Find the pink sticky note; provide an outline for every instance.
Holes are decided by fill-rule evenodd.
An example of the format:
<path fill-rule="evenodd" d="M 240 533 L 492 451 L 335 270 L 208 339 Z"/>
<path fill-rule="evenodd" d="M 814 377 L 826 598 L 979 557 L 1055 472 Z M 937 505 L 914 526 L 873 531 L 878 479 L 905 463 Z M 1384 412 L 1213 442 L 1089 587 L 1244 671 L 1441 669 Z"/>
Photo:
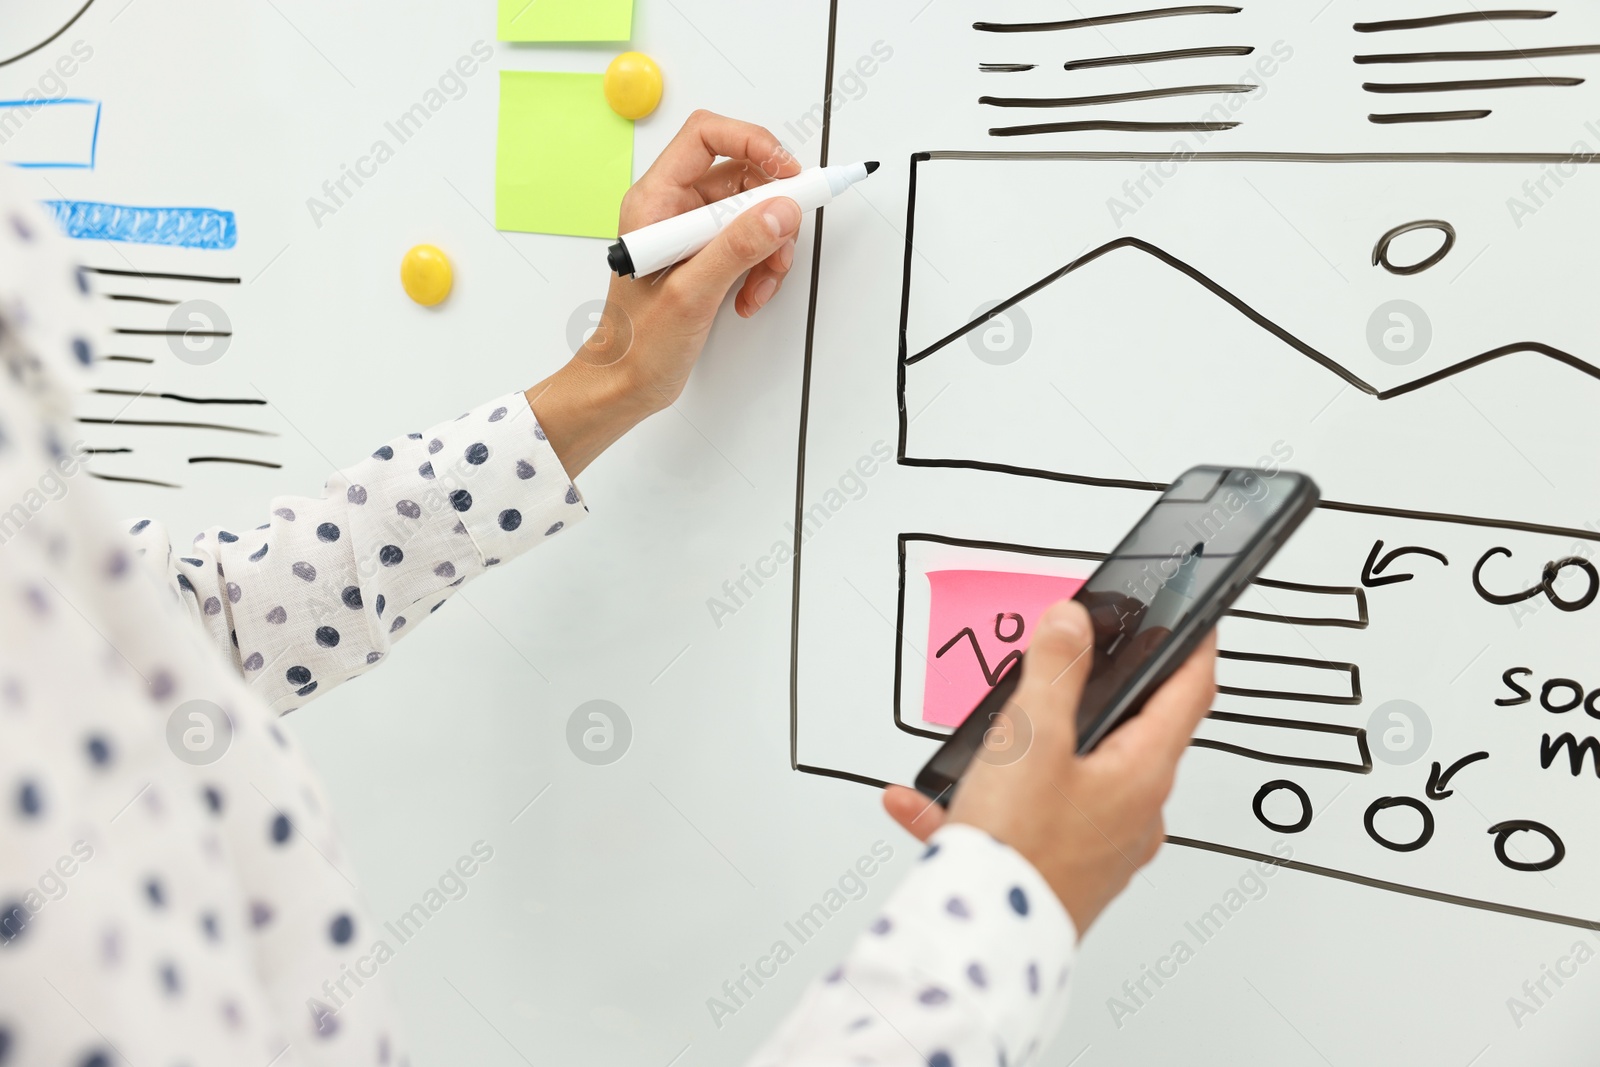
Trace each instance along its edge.
<path fill-rule="evenodd" d="M 923 715 L 924 721 L 950 727 L 958 726 L 1027 647 L 1040 615 L 1053 603 L 1073 596 L 1088 579 L 1024 573 L 966 570 L 927 572 L 931 590 L 930 624 Z"/>

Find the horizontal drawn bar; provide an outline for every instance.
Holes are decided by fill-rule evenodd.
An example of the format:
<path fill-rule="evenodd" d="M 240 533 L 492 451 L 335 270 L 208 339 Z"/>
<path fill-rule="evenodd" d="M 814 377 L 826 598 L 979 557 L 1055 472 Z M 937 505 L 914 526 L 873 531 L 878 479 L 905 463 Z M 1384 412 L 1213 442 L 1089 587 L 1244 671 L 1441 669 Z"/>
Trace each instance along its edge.
<path fill-rule="evenodd" d="M 1100 16 L 1085 17 L 1050 22 L 1010 23 L 976 22 L 973 26 L 974 30 L 997 33 L 1014 33 L 1069 30 L 1173 17 L 1219 14 L 1239 14 L 1243 9 L 1235 6 L 1213 5 L 1190 5 L 1136 11 Z"/>
<path fill-rule="evenodd" d="M 105 294 L 108 300 L 123 302 L 134 302 L 165 306 L 178 306 L 181 301 L 129 294 Z"/>
<path fill-rule="evenodd" d="M 90 472 L 91 477 L 102 481 L 150 486 L 175 489 L 183 488 L 176 484 L 157 480 L 134 477 L 116 476 Z"/>
<path fill-rule="evenodd" d="M 1351 706 L 1363 703 L 1359 667 L 1354 664 L 1323 660 L 1239 652 L 1219 650 L 1218 693 L 1244 697 Z"/>
<path fill-rule="evenodd" d="M 145 207 L 65 200 L 44 201 L 68 237 L 86 240 L 103 240 L 124 243 L 158 245 L 208 250 L 226 250 L 237 244 L 236 216 L 230 211 L 195 207 Z"/>
<path fill-rule="evenodd" d="M 1255 716 L 1213 711 L 1202 723 L 1191 745 L 1278 765 L 1342 771 L 1355 774 L 1370 774 L 1373 766 L 1365 729 L 1322 722 Z"/>
<path fill-rule="evenodd" d="M 1036 68 L 1036 64 L 1026 63 L 980 63 L 980 72 L 991 73 L 1017 73 L 1030 71 Z"/>
<path fill-rule="evenodd" d="M 1515 60 L 1600 54 L 1600 45 L 1578 45 L 1521 49 L 1356 55 L 1353 61 L 1358 64 L 1389 64 Z"/>
<path fill-rule="evenodd" d="M 1244 593 L 1229 612 L 1229 616 L 1290 625 L 1366 629 L 1370 624 L 1366 591 L 1362 588 L 1323 586 L 1258 579 Z"/>
<path fill-rule="evenodd" d="M 100 101 L 81 98 L 64 98 L 56 100 L 0 100 L 0 161 L 25 169 L 68 169 L 91 170 L 95 167 L 102 105 Z"/>
<path fill-rule="evenodd" d="M 980 105 L 1009 108 L 1055 108 L 1096 105 L 1195 95 L 1249 93 L 1256 90 L 1258 86 L 1246 84 L 1217 84 L 1213 85 L 1198 85 L 1073 97 L 1002 97 L 986 96 L 979 98 Z"/>
<path fill-rule="evenodd" d="M 202 398 L 173 393 L 157 393 L 109 388 L 97 388 L 92 391 L 99 395 L 109 395 L 139 397 L 146 397 L 200 405 L 237 405 L 264 406 L 269 402 L 261 398 Z"/>
<path fill-rule="evenodd" d="M 1063 67 L 1067 70 L 1093 69 L 1113 66 L 1130 65 L 1198 58 L 1251 55 L 1255 50 L 1253 46 L 1214 46 L 1082 59 L 1068 61 Z"/>
<path fill-rule="evenodd" d="M 1530 87 L 1574 87 L 1583 85 L 1587 79 L 1575 77 L 1532 76 L 1528 77 L 1404 83 L 1363 83 L 1363 91 L 1379 94 L 1413 94 Z"/>
<path fill-rule="evenodd" d="M 1453 111 L 1380 114 L 1369 114 L 1369 121 L 1375 124 L 1407 124 L 1481 120 L 1490 116 L 1493 112 L 1489 110 L 1461 110 Z"/>
<path fill-rule="evenodd" d="M 1100 131 L 1160 133 L 1165 132 L 1223 132 L 1240 126 L 1239 122 L 1162 122 L 1089 120 L 1083 121 L 1034 124 L 991 128 L 989 132 L 991 136 L 1000 137 L 1024 136 L 1052 133 L 1096 132 Z"/>
<path fill-rule="evenodd" d="M 175 428 L 213 430 L 254 436 L 275 437 L 279 435 L 275 432 L 218 424 L 197 422 L 154 420 L 132 420 L 116 418 L 95 418 L 79 417 L 75 421 L 88 425 L 112 425 L 128 427 Z"/>
<path fill-rule="evenodd" d="M 1498 10 L 1486 11 L 1475 11 L 1435 16 L 1355 23 L 1353 28 L 1356 32 L 1367 33 L 1397 31 L 1476 22 L 1526 20 L 1542 20 L 1552 18 L 1557 12 L 1549 10 Z"/>
<path fill-rule="evenodd" d="M 148 280 L 168 280 L 240 285 L 241 278 L 236 276 L 225 276 L 148 272 L 132 270 L 92 267 L 83 267 L 82 270 L 99 275 L 117 277 L 140 278 Z"/>
<path fill-rule="evenodd" d="M 113 332 L 118 335 L 143 336 L 193 337 L 197 338 L 208 337 L 217 338 L 234 336 L 231 331 L 170 330 L 164 329 L 114 328 Z"/>
<path fill-rule="evenodd" d="M 188 464 L 231 464 L 251 466 L 272 469 L 282 469 L 282 464 L 274 462 L 240 458 L 226 457 L 200 456 L 188 458 Z"/>

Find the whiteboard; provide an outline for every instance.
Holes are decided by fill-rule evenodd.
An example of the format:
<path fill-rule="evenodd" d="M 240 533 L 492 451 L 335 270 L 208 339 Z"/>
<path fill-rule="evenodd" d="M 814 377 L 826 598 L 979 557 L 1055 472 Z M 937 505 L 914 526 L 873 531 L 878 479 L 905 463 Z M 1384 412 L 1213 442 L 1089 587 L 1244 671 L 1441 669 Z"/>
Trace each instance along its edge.
<path fill-rule="evenodd" d="M 1360 667 L 1361 705 L 1236 697 L 1224 712 L 1361 730 L 1392 699 L 1425 709 L 1429 750 L 1409 765 L 1373 758 L 1372 773 L 1268 764 L 1214 748 L 1193 753 L 1169 812 L 1171 832 L 1197 845 L 1167 849 L 1085 942 L 1068 1029 L 1045 1063 L 1234 1062 L 1245 1046 L 1279 1063 L 1583 1063 L 1591 967 L 1571 961 L 1593 931 L 1525 913 L 1594 921 L 1593 780 L 1538 768 L 1542 683 L 1565 676 L 1595 687 L 1595 612 L 1486 606 L 1469 581 L 1476 561 L 1493 591 L 1515 592 L 1593 541 L 1593 378 L 1528 352 L 1380 401 L 1326 364 L 1384 394 L 1475 354 L 1530 340 L 1590 362 L 1587 164 L 1568 164 L 1597 108 L 1592 85 L 1504 90 L 1484 120 L 1378 126 L 1363 81 L 1421 79 L 1351 64 L 1353 54 L 1401 50 L 1352 22 L 1436 12 L 1290 1 L 1212 16 L 1022 34 L 974 32 L 973 21 L 1073 18 L 1034 0 L 990 12 L 943 0 L 736 5 L 722 0 L 641 1 L 634 43 L 666 67 L 668 101 L 636 134 L 641 170 L 695 106 L 765 121 L 808 162 L 883 159 L 880 175 L 826 214 L 811 325 L 812 223 L 789 292 L 756 322 L 720 321 L 691 391 L 583 477 L 593 519 L 434 617 L 385 671 L 335 692 L 287 721 L 322 769 L 347 831 L 347 869 L 380 920 L 404 911 L 476 840 L 496 849 L 480 880 L 388 967 L 420 1061 L 737 1064 L 844 948 L 915 854 L 858 779 L 907 780 L 937 741 L 918 725 L 930 570 L 967 567 L 1072 575 L 1110 547 L 1153 497 L 1188 462 L 1285 462 L 1311 471 L 1346 509 L 1321 511 L 1244 605 L 1257 613 L 1366 626 L 1230 618 L 1223 644 L 1245 653 Z M 600 71 L 617 48 L 496 46 L 487 5 L 95 2 L 53 46 L 0 71 L 0 98 L 20 98 L 79 40 L 91 47 L 64 90 L 100 105 L 93 168 L 24 171 L 41 198 L 210 208 L 235 214 L 234 247 L 203 250 L 88 243 L 95 266 L 227 278 L 127 292 L 219 307 L 235 336 L 215 362 L 185 363 L 163 339 L 131 334 L 127 354 L 159 360 L 102 367 L 97 385 L 266 399 L 236 417 L 269 437 L 149 433 L 88 444 L 135 450 L 97 459 L 96 471 L 183 486 L 107 485 L 121 513 L 158 512 L 175 527 L 256 522 L 271 493 L 315 491 L 329 471 L 386 439 L 544 377 L 566 357 L 570 323 L 605 281 L 598 243 L 492 230 L 496 68 Z M 1081 117 L 977 104 L 980 96 L 1110 95 L 1181 83 L 1183 62 L 1208 83 L 1239 83 L 1281 41 L 1293 50 L 1199 150 L 1251 159 L 1188 159 L 1156 187 L 1178 137 L 1114 131 L 991 137 L 992 127 Z M 895 850 L 884 876 L 720 1028 L 704 1005 L 880 839 Z M 482 39 L 495 54 L 341 210 L 317 226 L 306 205 Z M 985 361 L 979 311 L 1126 237 L 1190 266 L 1319 355 L 1316 361 L 1165 260 L 1131 245 L 1110 250 L 1006 310 L 1027 314 L 1032 347 L 1013 362 Z M 1574 8 L 1549 21 L 1429 30 L 1427 48 L 1489 49 L 1600 42 L 1600 17 Z M 1369 263 L 1375 239 L 1395 224 L 1449 219 L 1458 245 L 1431 271 L 1399 278 Z M 595 699 L 623 708 L 634 735 L 625 757 L 605 767 L 581 762 L 567 744 L 569 718 Z M 411 306 L 396 283 L 400 255 L 427 240 L 455 258 L 459 289 L 436 313 Z M 1499 864 L 1488 827 L 1517 818 L 1556 828 L 1568 849 L 1560 866 L 1531 874 Z M 1412 364 L 1380 360 L 1366 339 L 1376 309 L 1400 298 L 1427 310 L 1432 341 Z M 1436 823 L 1427 847 L 1403 854 L 1374 843 L 1361 817 L 1383 796 L 1418 797 Z M 1250 809 L 1259 788 L 1281 778 L 1303 788 L 1316 816 L 1301 834 L 1272 831 Z M 1259 51 L 1158 65 L 1058 69 L 1070 60 L 1223 45 Z M 1217 101 L 1155 98 L 1083 113 L 1192 121 Z M 1367 587 L 1361 576 L 1375 541 L 1436 551 L 1390 564 L 1413 581 Z M 170 404 L 109 394 L 85 399 L 84 417 L 170 418 Z M 1270 662 L 1272 690 L 1352 681 L 1351 672 Z M 1282 155 L 1480 153 L 1493 159 L 1288 161 Z M 1441 801 L 1426 796 L 1429 768 L 1479 751 Z M 1131 394 L 1164 434 L 1128 433 L 1110 413 Z M 797 572 L 770 562 L 821 502 Z M 1317 733 L 1318 759 L 1363 763 L 1348 733 Z M 1529 667 L 1530 704 L 1495 708 L 1511 666 Z M 1506 202 L 1542 178 L 1551 194 L 1518 226 Z M 1399 807 L 1374 816 L 1379 831 L 1402 841 L 1422 817 Z M 1255 724 L 1218 720 L 1214 741 L 1259 749 Z M 1539 58 L 1540 74 L 1588 76 L 1599 58 Z M 131 329 L 162 329 L 168 311 L 113 307 Z M 1261 801 L 1267 817 L 1292 825 L 1295 795 L 1280 788 Z M 1506 1003 L 1543 978 L 1549 997 L 1515 1020 Z M 280 469 L 187 463 L 223 451 Z M 1432 248 L 1425 232 L 1395 241 L 1395 259 Z M 838 89 L 825 137 L 818 100 L 829 79 Z M 75 5 L 34 5 L 43 30 Z M 1130 216 L 1106 206 L 1146 180 Z M 744 578 L 736 613 L 709 610 Z M 1452 65 L 1440 78 L 1484 77 L 1477 62 Z M 877 463 L 886 454 L 979 467 Z M 1582 592 L 1570 567 L 1557 596 Z M 1581 737 L 1582 707 L 1560 721 Z"/>

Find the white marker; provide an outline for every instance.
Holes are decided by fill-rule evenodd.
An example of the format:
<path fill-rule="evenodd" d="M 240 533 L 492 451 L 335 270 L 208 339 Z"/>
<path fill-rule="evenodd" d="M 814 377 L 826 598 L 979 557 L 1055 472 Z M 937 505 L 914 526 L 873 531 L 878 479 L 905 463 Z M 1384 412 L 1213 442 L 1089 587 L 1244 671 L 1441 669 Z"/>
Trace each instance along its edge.
<path fill-rule="evenodd" d="M 609 249 L 608 263 L 619 276 L 652 274 L 688 259 L 709 245 L 719 234 L 752 206 L 781 196 L 795 200 L 803 212 L 827 206 L 841 194 L 879 169 L 878 161 L 806 170 L 796 177 L 778 180 L 625 235 Z"/>

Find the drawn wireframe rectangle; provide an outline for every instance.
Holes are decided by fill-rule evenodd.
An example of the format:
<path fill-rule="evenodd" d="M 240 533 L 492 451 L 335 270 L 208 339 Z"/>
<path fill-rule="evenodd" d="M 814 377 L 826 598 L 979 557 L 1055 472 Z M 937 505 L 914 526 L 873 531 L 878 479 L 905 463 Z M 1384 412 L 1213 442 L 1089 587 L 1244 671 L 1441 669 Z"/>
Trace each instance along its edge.
<path fill-rule="evenodd" d="M 0 162 L 27 169 L 93 169 L 96 161 L 101 109 L 100 101 L 81 98 L 0 100 Z"/>

